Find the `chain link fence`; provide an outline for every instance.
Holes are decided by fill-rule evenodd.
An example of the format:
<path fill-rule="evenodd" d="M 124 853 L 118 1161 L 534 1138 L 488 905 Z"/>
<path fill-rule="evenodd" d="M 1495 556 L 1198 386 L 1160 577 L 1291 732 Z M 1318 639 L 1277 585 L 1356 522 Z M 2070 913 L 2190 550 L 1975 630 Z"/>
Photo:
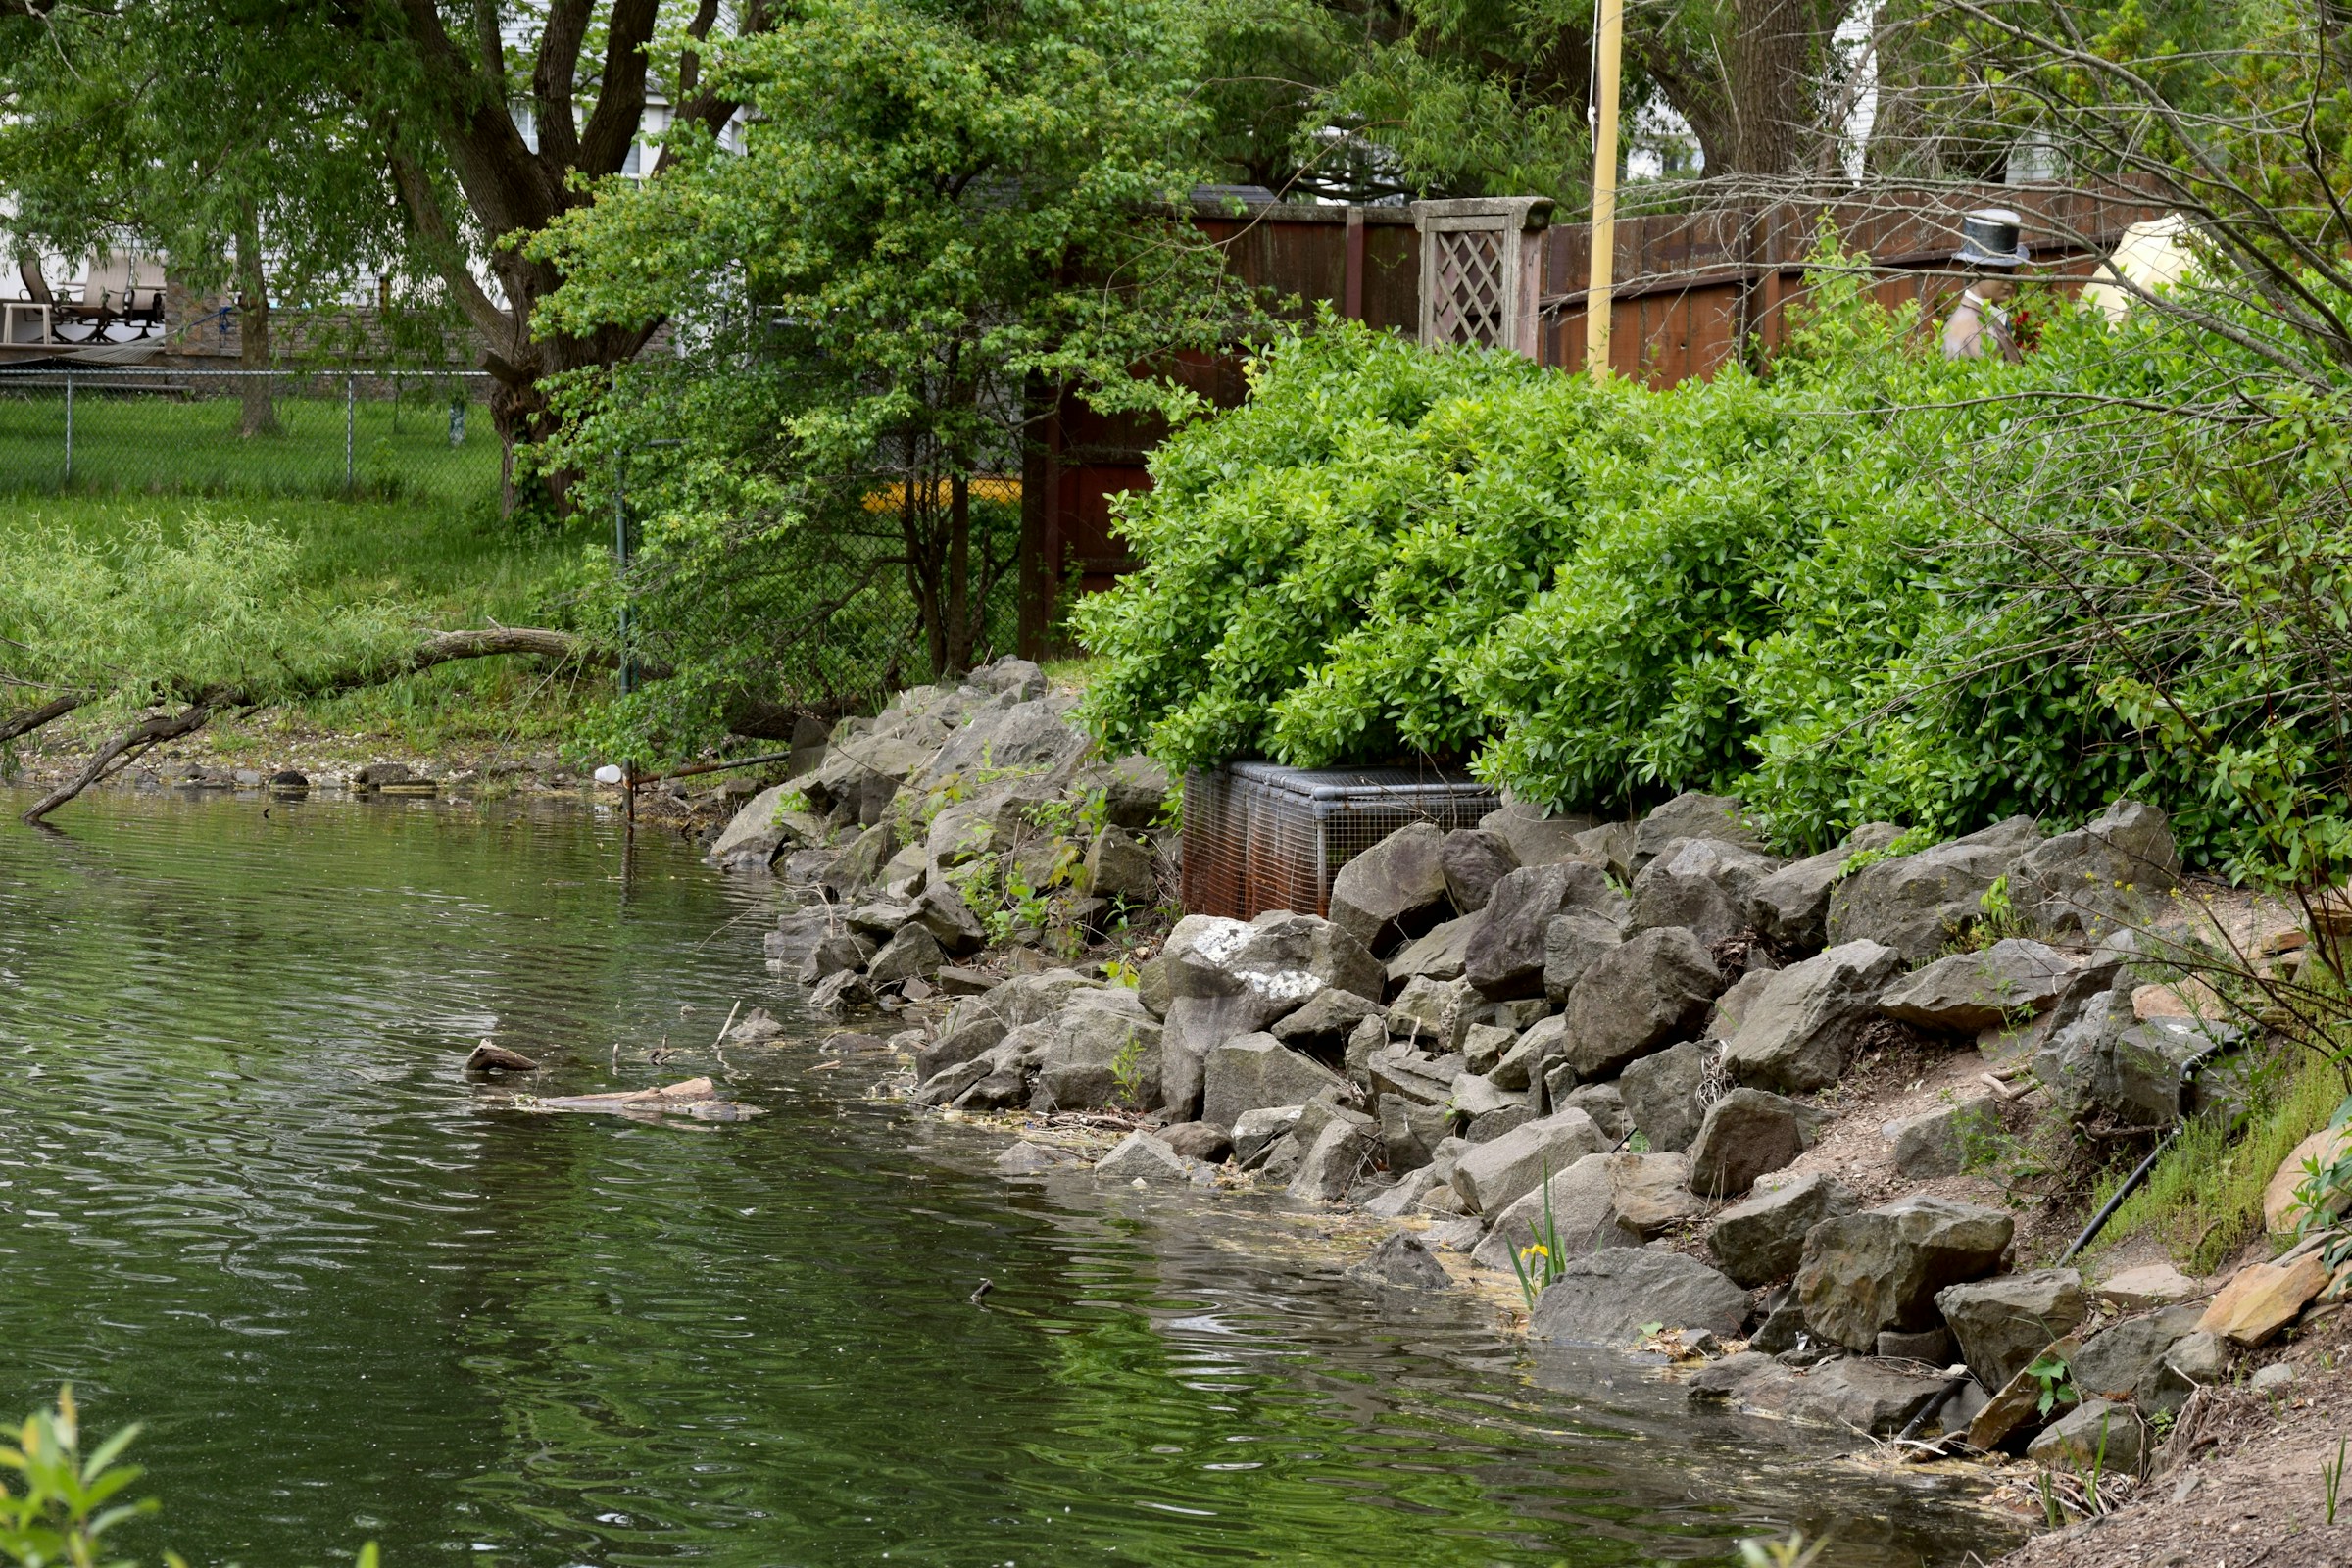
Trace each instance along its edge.
<path fill-rule="evenodd" d="M 501 450 L 488 414 L 489 377 L 477 371 L 253 371 L 176 368 L 50 365 L 22 368 L 0 367 L 0 494 L 154 494 L 392 499 L 463 505 L 496 499 Z"/>

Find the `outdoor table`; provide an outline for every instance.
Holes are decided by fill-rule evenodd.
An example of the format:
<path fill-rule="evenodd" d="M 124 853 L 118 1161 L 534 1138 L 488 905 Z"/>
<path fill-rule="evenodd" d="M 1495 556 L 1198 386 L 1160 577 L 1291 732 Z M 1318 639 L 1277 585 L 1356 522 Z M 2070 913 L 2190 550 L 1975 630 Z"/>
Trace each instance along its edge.
<path fill-rule="evenodd" d="M 33 301 L 0 301 L 0 344 L 13 345 L 18 341 L 16 335 L 19 312 L 37 313 L 40 324 L 40 335 L 34 342 L 44 345 L 54 342 L 54 306 L 48 303 Z"/>

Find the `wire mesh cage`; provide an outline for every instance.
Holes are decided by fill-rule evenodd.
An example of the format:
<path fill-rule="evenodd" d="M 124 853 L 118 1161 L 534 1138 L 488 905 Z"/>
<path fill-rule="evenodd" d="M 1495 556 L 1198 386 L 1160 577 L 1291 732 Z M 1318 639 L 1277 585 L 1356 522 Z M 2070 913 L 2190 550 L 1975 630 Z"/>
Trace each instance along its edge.
<path fill-rule="evenodd" d="M 1184 787 L 1183 901 L 1186 911 L 1248 919 L 1272 908 L 1327 915 L 1333 880 L 1348 860 L 1403 826 L 1424 820 L 1446 830 L 1473 826 L 1503 804 L 1495 791 L 1474 779 L 1434 769 L 1392 767 L 1301 769 L 1261 762 L 1235 762 L 1219 769 L 1188 773 Z"/>

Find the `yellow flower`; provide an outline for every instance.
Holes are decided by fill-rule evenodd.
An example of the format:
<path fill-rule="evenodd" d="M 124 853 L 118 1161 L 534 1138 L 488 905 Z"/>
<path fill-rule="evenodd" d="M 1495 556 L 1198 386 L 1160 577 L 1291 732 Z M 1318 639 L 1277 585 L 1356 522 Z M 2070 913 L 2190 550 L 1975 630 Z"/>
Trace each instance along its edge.
<path fill-rule="evenodd" d="M 1520 1254 L 1523 1262 L 1540 1255 L 1548 1261 L 1550 1255 L 1548 1249 L 1541 1244 L 1536 1244 L 1522 1250 Z"/>

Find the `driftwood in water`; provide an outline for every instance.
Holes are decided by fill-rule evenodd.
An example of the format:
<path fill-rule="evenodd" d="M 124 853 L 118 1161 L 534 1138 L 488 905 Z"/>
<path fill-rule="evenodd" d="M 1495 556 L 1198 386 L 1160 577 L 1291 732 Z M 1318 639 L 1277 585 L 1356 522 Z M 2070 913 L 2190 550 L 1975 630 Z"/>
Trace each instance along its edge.
<path fill-rule="evenodd" d="M 719 1098 L 710 1077 L 698 1077 L 665 1087 L 579 1096 L 539 1098 L 517 1096 L 514 1108 L 550 1112 L 585 1112 L 646 1116 L 677 1114 L 710 1121 L 742 1120 L 762 1113 L 761 1109 Z"/>
<path fill-rule="evenodd" d="M 484 1039 L 471 1052 L 464 1064 L 465 1071 L 477 1074 L 501 1072 L 537 1072 L 541 1064 L 532 1058 Z"/>
<path fill-rule="evenodd" d="M 570 633 L 548 629 L 495 627 L 431 634 L 402 657 L 382 663 L 328 673 L 280 696 L 317 699 L 380 684 L 447 662 L 507 654 L 530 655 L 610 665 L 613 658 Z M 107 743 L 74 777 L 43 797 L 22 818 L 34 825 L 106 776 L 130 765 L 154 746 L 196 732 L 218 711 L 260 706 L 260 697 L 240 687 L 216 687 L 177 693 L 186 705 L 179 713 L 146 715 Z M 34 709 L 0 718 L 0 741 L 14 740 L 73 711 L 92 699 L 90 694 L 68 694 Z M 641 664 L 641 672 L 652 676 L 662 672 Z"/>

